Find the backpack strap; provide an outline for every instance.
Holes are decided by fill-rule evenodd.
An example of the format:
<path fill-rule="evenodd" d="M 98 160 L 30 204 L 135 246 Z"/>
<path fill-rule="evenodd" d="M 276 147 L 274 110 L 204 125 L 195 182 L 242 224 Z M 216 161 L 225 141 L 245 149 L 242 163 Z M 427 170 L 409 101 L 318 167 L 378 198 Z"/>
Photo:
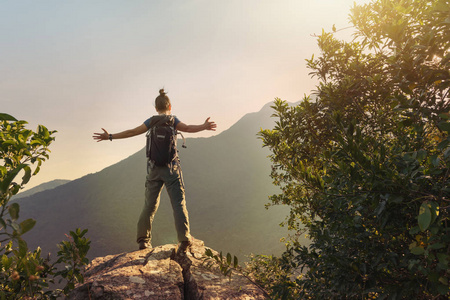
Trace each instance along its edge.
<path fill-rule="evenodd" d="M 176 133 L 181 135 L 183 141 L 182 148 L 187 148 L 186 144 L 186 140 L 181 132 L 178 132 Z"/>
<path fill-rule="evenodd" d="M 174 125 L 175 120 L 173 116 L 171 115 L 156 115 L 151 118 L 149 128 L 151 129 L 152 127 L 161 125 L 167 123 L 167 125 L 172 126 Z"/>

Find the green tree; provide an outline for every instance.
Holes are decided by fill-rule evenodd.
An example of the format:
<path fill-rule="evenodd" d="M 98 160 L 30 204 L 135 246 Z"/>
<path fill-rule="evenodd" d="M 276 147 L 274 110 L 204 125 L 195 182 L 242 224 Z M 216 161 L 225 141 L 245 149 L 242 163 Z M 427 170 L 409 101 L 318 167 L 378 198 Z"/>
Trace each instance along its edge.
<path fill-rule="evenodd" d="M 312 242 L 310 246 L 300 245 L 294 240 L 284 255 L 288 260 L 281 261 L 285 269 L 304 272 L 298 276 L 267 285 L 274 297 L 285 298 L 296 294 L 307 299 L 435 299 L 440 297 L 446 300 L 450 295 L 449 283 L 450 237 L 449 221 L 450 199 L 450 125 L 449 116 L 450 52 L 450 2 L 446 0 L 379 0 L 363 5 L 355 5 L 351 11 L 350 18 L 355 30 L 355 37 L 351 42 L 336 39 L 337 32 L 322 32 L 318 39 L 321 55 L 307 60 L 312 76 L 319 80 L 314 99 L 306 96 L 297 106 L 291 106 L 277 98 L 273 106 L 277 120 L 274 129 L 259 132 L 264 144 L 271 150 L 272 178 L 283 193 L 270 197 L 273 205 L 281 204 L 290 206 L 290 213 L 286 222 L 290 228 L 299 232 L 304 229 Z"/>
<path fill-rule="evenodd" d="M 8 114 L 0 113 L 0 243 L 0 299 L 55 299 L 62 295 L 67 295 L 73 289 L 75 284 L 83 281 L 82 269 L 88 262 L 86 255 L 90 246 L 90 241 L 84 236 L 87 231 L 78 229 L 74 232 L 70 232 L 69 241 L 64 241 L 59 244 L 58 260 L 52 265 L 48 258 L 43 259 L 40 248 L 30 251 L 22 235 L 32 229 L 37 221 L 30 219 L 19 222 L 20 207 L 18 203 L 9 201 L 31 178 L 38 173 L 43 162 L 48 158 L 49 146 L 54 140 L 53 135 L 55 131 L 49 131 L 46 127 L 39 125 L 37 132 L 25 128 L 27 121 L 18 121 Z M 56 278 L 66 283 L 62 289 L 51 290 L 49 286 Z M 20 180 L 16 180 L 19 174 L 23 174 Z"/>

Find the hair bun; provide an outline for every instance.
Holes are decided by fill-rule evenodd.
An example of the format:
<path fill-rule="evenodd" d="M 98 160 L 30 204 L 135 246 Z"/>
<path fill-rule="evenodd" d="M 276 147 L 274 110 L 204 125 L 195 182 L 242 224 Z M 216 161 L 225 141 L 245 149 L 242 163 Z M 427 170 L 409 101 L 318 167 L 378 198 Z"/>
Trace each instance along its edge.
<path fill-rule="evenodd" d="M 166 91 L 165 93 L 164 89 L 165 88 L 159 90 L 160 95 L 166 95 Z"/>

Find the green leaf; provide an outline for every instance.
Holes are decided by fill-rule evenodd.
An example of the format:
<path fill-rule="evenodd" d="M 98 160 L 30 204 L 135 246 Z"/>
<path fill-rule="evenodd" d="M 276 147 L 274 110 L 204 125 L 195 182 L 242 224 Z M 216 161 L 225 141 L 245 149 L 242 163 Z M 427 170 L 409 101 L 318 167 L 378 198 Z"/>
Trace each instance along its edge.
<path fill-rule="evenodd" d="M 25 166 L 24 169 L 25 173 L 23 177 L 22 178 L 22 185 L 23 185 L 29 182 L 29 181 L 31 177 L 31 168 L 29 166 Z"/>
<path fill-rule="evenodd" d="M 415 235 L 420 231 L 420 230 L 419 226 L 414 226 L 416 227 L 411 228 L 409 232 L 409 234 L 414 236 Z"/>
<path fill-rule="evenodd" d="M 38 128 L 38 133 L 42 135 L 43 135 L 44 140 L 48 141 L 48 140 L 50 136 L 50 134 L 48 130 L 45 126 L 41 125 L 39 125 Z"/>
<path fill-rule="evenodd" d="M 403 201 L 403 196 L 399 195 L 394 195 L 390 197 L 389 196 L 389 200 L 393 203 L 399 204 L 400 203 Z"/>
<path fill-rule="evenodd" d="M 21 164 L 16 168 L 8 173 L 6 177 L 1 181 L 0 186 L 0 192 L 6 193 L 8 190 L 11 183 L 17 175 L 26 165 L 27 164 Z"/>
<path fill-rule="evenodd" d="M 448 122 L 442 121 L 444 122 L 440 122 L 438 125 L 439 128 L 443 131 L 444 131 L 448 133 L 450 133 L 450 122 Z"/>
<path fill-rule="evenodd" d="M 432 163 L 434 167 L 435 167 L 439 166 L 440 158 L 439 159 L 438 155 L 431 155 L 433 156 L 429 157 L 429 162 Z"/>
<path fill-rule="evenodd" d="M 424 248 L 420 247 L 415 247 L 411 249 L 411 253 L 412 253 L 416 255 L 421 255 L 425 253 L 425 252 Z"/>
<path fill-rule="evenodd" d="M 18 203 L 13 203 L 8 207 L 8 211 L 13 221 L 18 219 L 19 217 L 19 215 L 20 207 Z"/>
<path fill-rule="evenodd" d="M 1 259 L 1 263 L 2 263 L 4 269 L 9 269 L 12 262 L 12 258 L 8 258 L 8 256 L 6 255 L 2 255 Z"/>
<path fill-rule="evenodd" d="M 448 285 L 447 285 L 442 284 L 438 285 L 437 289 L 438 291 L 441 295 L 445 295 L 449 293 L 450 291 L 450 289 Z"/>
<path fill-rule="evenodd" d="M 426 158 L 427 154 L 427 153 L 424 149 L 420 149 L 417 153 L 417 159 L 420 163 L 421 162 Z"/>
<path fill-rule="evenodd" d="M 20 227 L 19 226 L 16 222 L 12 222 L 10 225 L 14 230 L 13 234 L 14 236 L 18 236 L 20 231 Z"/>
<path fill-rule="evenodd" d="M 381 214 L 384 210 L 386 205 L 386 201 L 382 201 L 378 206 L 375 211 L 375 214 L 378 216 L 382 215 Z"/>
<path fill-rule="evenodd" d="M 448 114 L 441 113 L 443 114 L 439 114 L 439 117 L 447 120 L 450 119 L 450 114 L 446 113 Z"/>
<path fill-rule="evenodd" d="M 19 185 L 14 185 L 10 190 L 10 191 L 12 195 L 16 195 L 20 190 L 21 186 Z"/>
<path fill-rule="evenodd" d="M 6 140 L 2 142 L 2 145 L 17 145 L 17 141 L 15 140 Z"/>
<path fill-rule="evenodd" d="M 450 142 L 450 139 L 448 138 L 442 141 L 438 144 L 437 149 L 441 150 L 445 150 L 449 146 Z"/>
<path fill-rule="evenodd" d="M 17 121 L 17 119 L 16 119 L 12 116 L 8 114 L 4 113 L 0 113 L 0 120 L 7 121 Z"/>
<path fill-rule="evenodd" d="M 28 251 L 28 247 L 26 242 L 22 239 L 21 238 L 18 240 L 19 248 L 19 252 L 21 257 L 25 257 Z"/>
<path fill-rule="evenodd" d="M 237 268 L 238 266 L 238 259 L 235 255 L 234 257 L 234 261 L 233 264 L 234 268 Z"/>
<path fill-rule="evenodd" d="M 428 228 L 431 223 L 432 218 L 431 213 L 430 206 L 428 203 L 424 202 L 421 206 L 419 210 L 418 223 L 421 230 L 421 231 L 425 231 Z"/>
<path fill-rule="evenodd" d="M 431 250 L 435 250 L 444 248 L 445 246 L 444 244 L 440 243 L 435 243 L 430 245 L 429 245 L 427 249 Z"/>
<path fill-rule="evenodd" d="M 27 232 L 33 228 L 35 226 L 36 222 L 35 220 L 30 218 L 31 219 L 24 220 L 24 221 L 20 223 L 21 233 L 23 234 Z"/>
<path fill-rule="evenodd" d="M 35 170 L 32 175 L 34 176 L 35 175 L 40 171 L 40 167 L 38 165 L 35 169 Z"/>
<path fill-rule="evenodd" d="M 439 261 L 442 265 L 447 266 L 449 262 L 449 255 L 448 255 L 444 253 L 437 253 L 437 257 Z"/>
<path fill-rule="evenodd" d="M 432 223 L 436 220 L 439 215 L 440 208 L 438 203 L 432 201 L 428 203 L 429 205 L 430 210 L 432 219 L 431 218 L 431 223 Z"/>
<path fill-rule="evenodd" d="M 231 265 L 232 259 L 231 254 L 229 253 L 227 253 L 227 264 L 230 265 Z"/>
<path fill-rule="evenodd" d="M 448 158 L 450 155 L 450 148 L 448 148 L 444 151 L 444 155 L 445 159 L 449 159 Z"/>
<path fill-rule="evenodd" d="M 408 126 L 410 126 L 415 122 L 411 119 L 406 119 L 401 122 L 402 124 L 403 125 L 407 127 Z"/>
<path fill-rule="evenodd" d="M 205 255 L 209 257 L 213 257 L 213 254 L 211 249 L 209 248 L 205 248 Z"/>
<path fill-rule="evenodd" d="M 0 178 L 4 178 L 2 177 L 7 174 L 7 168 L 4 166 L 0 166 Z"/>

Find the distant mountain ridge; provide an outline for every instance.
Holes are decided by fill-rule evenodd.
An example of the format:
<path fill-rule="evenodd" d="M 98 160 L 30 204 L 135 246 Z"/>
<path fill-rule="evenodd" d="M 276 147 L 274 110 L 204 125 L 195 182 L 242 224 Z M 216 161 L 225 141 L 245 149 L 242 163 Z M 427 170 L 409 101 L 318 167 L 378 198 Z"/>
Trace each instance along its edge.
<path fill-rule="evenodd" d="M 28 190 L 23 191 L 16 195 L 14 197 L 15 200 L 26 197 L 32 196 L 32 195 L 46 190 L 50 190 L 67 183 L 71 181 L 71 180 L 56 179 L 48 182 L 43 183 L 39 185 Z"/>
<path fill-rule="evenodd" d="M 213 248 L 241 256 L 256 253 L 268 254 L 279 253 L 284 249 L 284 245 L 278 241 L 287 234 L 286 229 L 278 227 L 288 213 L 287 207 L 274 207 L 266 210 L 264 206 L 268 201 L 269 196 L 279 191 L 271 182 L 269 154 L 268 150 L 262 147 L 262 141 L 256 138 L 260 128 L 273 128 L 274 120 L 270 118 L 272 111 L 269 103 L 258 112 L 247 114 L 229 129 L 215 136 L 207 138 L 187 138 L 187 149 L 179 149 L 186 190 L 187 205 L 193 236 L 204 241 Z M 31 217 L 37 220 L 36 227 L 24 236 L 30 247 L 40 246 L 45 251 L 56 252 L 55 245 L 64 238 L 64 234 L 79 227 L 89 229 L 88 237 L 92 240 L 90 258 L 136 250 L 136 225 L 144 199 L 144 188 L 146 172 L 146 160 L 143 148 L 131 156 L 94 174 L 90 174 L 55 188 L 19 200 L 21 207 L 21 218 Z M 154 246 L 176 242 L 176 235 L 170 202 L 164 189 L 162 193 L 161 204 L 154 220 L 152 245 Z"/>

